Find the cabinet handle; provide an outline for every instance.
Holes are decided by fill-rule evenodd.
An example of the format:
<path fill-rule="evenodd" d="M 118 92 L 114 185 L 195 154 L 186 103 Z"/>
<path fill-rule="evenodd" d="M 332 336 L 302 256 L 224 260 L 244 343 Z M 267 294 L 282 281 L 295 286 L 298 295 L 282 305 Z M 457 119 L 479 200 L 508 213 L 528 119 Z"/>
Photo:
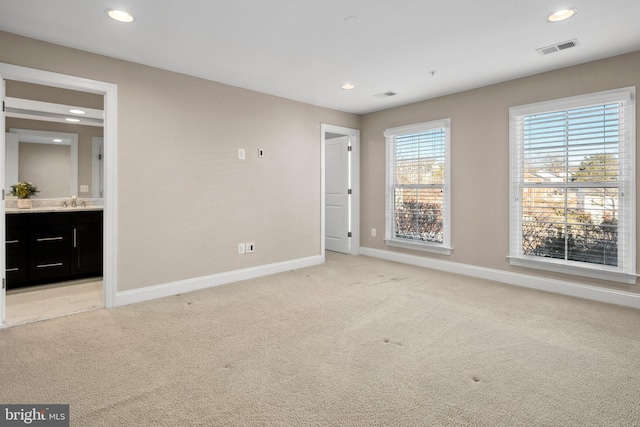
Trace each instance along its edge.
<path fill-rule="evenodd" d="M 5 272 L 10 272 L 19 271 L 19 268 L 10 268 L 5 270 L 7 271 Z"/>
<path fill-rule="evenodd" d="M 80 250 L 78 245 L 77 244 L 77 229 L 78 228 L 74 227 L 73 241 L 73 245 L 74 249 L 79 249 L 76 251 L 77 261 L 77 268 L 79 269 L 81 268 L 80 255 Z"/>
<path fill-rule="evenodd" d="M 62 266 L 64 264 L 62 263 L 53 263 L 49 264 L 37 265 L 37 268 L 41 268 L 54 267 Z"/>
<path fill-rule="evenodd" d="M 37 241 L 39 242 L 48 241 L 63 240 L 63 237 L 61 236 L 57 237 L 43 238 L 38 238 Z"/>
<path fill-rule="evenodd" d="M 9 240 L 11 241 L 6 241 L 6 244 L 17 243 L 21 242 L 18 240 Z"/>

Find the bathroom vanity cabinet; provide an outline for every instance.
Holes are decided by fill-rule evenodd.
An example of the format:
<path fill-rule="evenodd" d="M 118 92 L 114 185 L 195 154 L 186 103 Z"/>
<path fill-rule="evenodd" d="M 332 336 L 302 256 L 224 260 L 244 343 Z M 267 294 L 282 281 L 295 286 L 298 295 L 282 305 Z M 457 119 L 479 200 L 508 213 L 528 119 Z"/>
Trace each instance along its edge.
<path fill-rule="evenodd" d="M 75 277 L 79 276 L 83 277 L 95 275 L 102 276 L 103 256 L 103 240 L 102 211 L 92 211 L 90 212 L 84 212 L 72 213 L 71 222 L 71 258 L 70 263 L 71 275 Z"/>
<path fill-rule="evenodd" d="M 13 213 L 6 214 L 6 268 L 7 288 L 49 283 L 102 275 L 102 234 L 103 212 L 98 210 L 88 211 L 77 210 L 69 212 Z"/>

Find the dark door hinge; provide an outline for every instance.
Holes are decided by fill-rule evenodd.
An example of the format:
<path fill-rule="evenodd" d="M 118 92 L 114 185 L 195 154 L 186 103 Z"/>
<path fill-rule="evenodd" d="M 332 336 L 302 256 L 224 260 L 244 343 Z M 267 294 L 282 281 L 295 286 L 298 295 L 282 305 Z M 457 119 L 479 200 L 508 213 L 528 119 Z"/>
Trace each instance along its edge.
<path fill-rule="evenodd" d="M 348 147 L 348 151 L 351 152 L 352 150 L 352 146 L 349 145 Z"/>
<path fill-rule="evenodd" d="M 352 189 L 348 189 L 347 193 L 350 195 L 352 194 Z"/>
<path fill-rule="evenodd" d="M 348 232 L 348 237 L 352 237 L 352 232 Z"/>

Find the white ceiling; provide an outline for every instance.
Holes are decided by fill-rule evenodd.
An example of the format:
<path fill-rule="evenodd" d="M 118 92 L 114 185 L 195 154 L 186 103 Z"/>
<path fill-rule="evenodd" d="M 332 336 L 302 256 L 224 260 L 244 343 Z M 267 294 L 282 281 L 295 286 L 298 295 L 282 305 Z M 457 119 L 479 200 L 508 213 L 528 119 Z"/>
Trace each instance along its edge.
<path fill-rule="evenodd" d="M 640 50 L 640 0 L 373 0 L 181 0 L 0 0 L 0 30 L 270 94 L 343 111 L 362 114 L 633 51 Z M 104 11 L 108 8 L 124 9 L 137 18 L 131 25 L 109 20 Z M 572 39 L 578 39 L 580 46 L 542 56 L 534 50 Z M 579 9 L 575 17 L 560 23 L 548 23 L 545 18 L 550 12 L 571 7 Z M 355 83 L 356 88 L 350 91 L 339 89 L 343 82 Z M 387 91 L 397 92 L 396 96 L 384 98 L 374 96 Z"/>

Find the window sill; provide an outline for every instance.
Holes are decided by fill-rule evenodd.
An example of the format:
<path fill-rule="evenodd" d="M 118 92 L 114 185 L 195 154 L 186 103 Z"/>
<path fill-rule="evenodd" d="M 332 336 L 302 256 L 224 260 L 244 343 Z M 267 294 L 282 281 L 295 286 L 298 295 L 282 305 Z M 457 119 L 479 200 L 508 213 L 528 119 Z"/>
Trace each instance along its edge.
<path fill-rule="evenodd" d="M 416 242 L 404 241 L 389 239 L 385 239 L 385 244 L 388 246 L 397 247 L 401 248 L 421 251 L 435 253 L 445 255 L 450 255 L 452 251 L 452 248 L 441 246 L 430 245 L 426 243 L 420 243 Z"/>
<path fill-rule="evenodd" d="M 512 266 L 522 267 L 580 276 L 587 277 L 616 282 L 630 284 L 634 285 L 638 276 L 634 274 L 626 273 L 619 270 L 613 270 L 612 268 L 598 267 L 578 266 L 566 261 L 549 259 L 547 260 L 542 260 L 525 257 L 516 257 L 508 256 L 509 261 Z"/>

